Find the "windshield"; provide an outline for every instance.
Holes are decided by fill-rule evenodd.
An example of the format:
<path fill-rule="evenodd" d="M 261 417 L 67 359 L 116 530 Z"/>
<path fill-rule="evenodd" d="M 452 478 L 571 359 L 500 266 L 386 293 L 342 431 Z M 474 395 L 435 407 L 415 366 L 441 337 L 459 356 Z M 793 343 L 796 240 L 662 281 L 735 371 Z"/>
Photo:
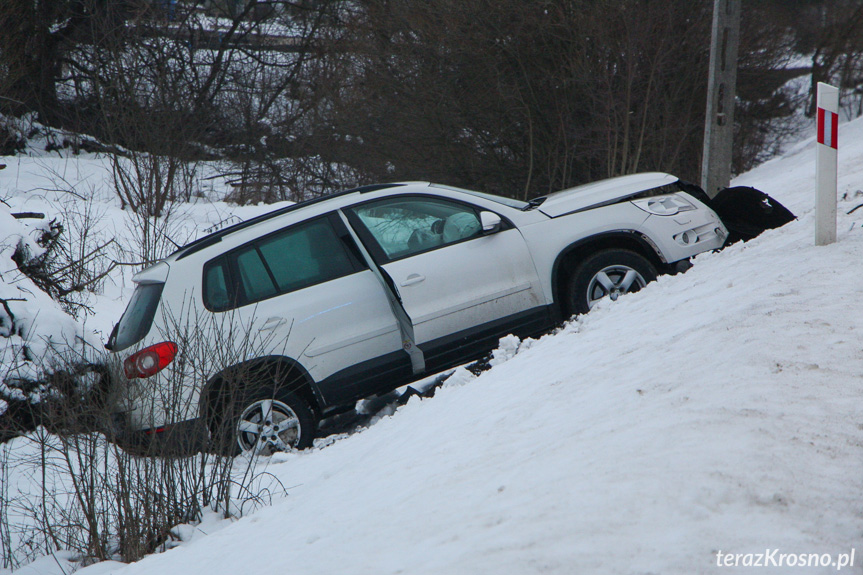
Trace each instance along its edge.
<path fill-rule="evenodd" d="M 431 184 L 431 186 L 465 193 L 502 204 L 516 209 L 523 210 L 529 203 L 510 198 L 482 192 L 479 192 L 451 186 L 436 184 Z"/>
<path fill-rule="evenodd" d="M 163 283 L 148 283 L 146 284 L 138 284 L 126 309 L 118 325 L 116 337 L 113 346 L 113 351 L 120 351 L 142 340 L 148 332 L 152 324 L 164 285 Z"/>

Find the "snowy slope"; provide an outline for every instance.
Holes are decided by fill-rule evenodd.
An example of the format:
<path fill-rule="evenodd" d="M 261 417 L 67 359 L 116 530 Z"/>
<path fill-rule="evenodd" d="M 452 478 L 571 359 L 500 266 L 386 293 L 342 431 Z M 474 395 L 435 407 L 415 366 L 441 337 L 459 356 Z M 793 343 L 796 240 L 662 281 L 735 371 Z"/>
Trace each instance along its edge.
<path fill-rule="evenodd" d="M 664 278 L 612 306 L 602 306 L 551 336 L 524 343 L 509 361 L 518 341 L 505 341 L 498 366 L 477 379 L 461 369 L 432 400 L 414 400 L 366 430 L 319 449 L 263 459 L 259 465 L 289 488 L 289 496 L 233 524 L 203 527 L 190 543 L 132 565 L 100 564 L 78 571 L 84 575 L 181 573 L 223 575 L 261 571 L 304 574 L 469 573 L 718 573 L 716 552 L 849 554 L 863 534 L 863 410 L 860 399 L 863 388 L 863 282 L 859 281 L 863 249 L 863 207 L 849 216 L 844 213 L 863 202 L 863 120 L 841 128 L 839 242 L 827 247 L 814 247 L 814 145 L 811 139 L 735 181 L 768 191 L 801 217 L 797 222 L 716 254 L 703 254 L 686 275 Z M 71 182 L 105 214 L 94 233 L 121 238 L 130 233 L 129 215 L 113 205 L 100 157 L 58 158 L 49 156 L 7 158 L 8 168 L 0 173 L 0 191 L 12 211 L 44 211 L 51 217 L 67 213 L 68 192 L 53 192 Z M 103 336 L 120 314 L 130 291 L 129 270 L 115 274 L 91 303 L 96 313 L 86 326 Z M 244 219 L 271 208 L 202 203 L 185 207 L 177 225 L 192 235 L 235 214 Z M 77 566 L 71 555 L 61 553 L 25 567 L 32 575 L 67 572 Z M 775 568 L 766 572 L 836 572 L 830 568 Z M 863 573 L 863 545 L 853 567 L 841 572 Z"/>
<path fill-rule="evenodd" d="M 413 399 L 393 416 L 321 450 L 273 456 L 264 466 L 290 488 L 290 496 L 207 537 L 124 568 L 96 565 L 79 573 L 216 575 L 259 572 L 308 574 L 597 573 L 718 573 L 716 552 L 849 554 L 863 534 L 863 284 L 863 208 L 849 217 L 843 213 L 863 201 L 863 139 L 863 120 L 842 127 L 840 194 L 851 196 L 840 204 L 839 243 L 825 247 L 813 246 L 814 149 L 811 140 L 735 181 L 768 191 L 800 216 L 799 221 L 719 253 L 699 256 L 693 269 L 681 276 L 667 277 L 536 342 L 522 345 L 519 354 L 476 379 L 461 370 L 432 400 Z M 830 568 L 774 568 L 765 572 L 836 572 Z M 842 572 L 863 573 L 863 547 L 859 548 L 854 566 Z"/>

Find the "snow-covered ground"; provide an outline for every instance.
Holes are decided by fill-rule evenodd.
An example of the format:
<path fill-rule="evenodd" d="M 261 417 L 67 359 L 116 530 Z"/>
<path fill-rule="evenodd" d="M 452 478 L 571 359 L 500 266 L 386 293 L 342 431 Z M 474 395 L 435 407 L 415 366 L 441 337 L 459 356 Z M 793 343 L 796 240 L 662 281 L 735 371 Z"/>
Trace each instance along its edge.
<path fill-rule="evenodd" d="M 863 202 L 863 120 L 841 126 L 839 242 L 831 246 L 814 247 L 814 144 L 811 139 L 734 181 L 767 191 L 797 214 L 800 220 L 719 253 L 700 255 L 689 273 L 660 280 L 612 305 L 604 305 L 539 341 L 504 341 L 494 368 L 476 378 L 461 368 L 432 399 L 414 398 L 390 417 L 324 448 L 267 457 L 258 463 L 289 489 L 289 495 L 204 537 L 131 565 L 99 564 L 78 571 L 84 575 L 236 574 L 241 573 L 356 574 L 559 573 L 664 574 L 721 573 L 724 554 L 765 554 L 770 572 L 828 573 L 838 566 L 794 567 L 782 554 L 815 554 L 830 562 L 855 551 L 854 564 L 841 572 L 863 573 L 863 480 L 863 216 L 863 208 L 848 216 L 844 213 Z M 108 290 L 96 304 L 96 322 L 107 327 L 116 319 L 118 306 L 100 302 L 118 300 L 124 292 Z M 28 573 L 56 573 L 75 564 L 62 556 L 32 565 Z M 0 175 L 3 190 L 15 173 L 12 166 Z"/>
<path fill-rule="evenodd" d="M 46 214 L 46 220 L 18 220 L 16 228 L 30 224 L 31 236 L 54 217 L 63 223 L 65 229 L 61 238 L 79 251 L 82 244 L 92 247 L 116 240 L 104 250 L 105 257 L 132 265 L 122 265 L 99 284 L 96 295 L 84 300 L 94 313 L 79 313 L 79 319 L 86 319 L 86 329 L 104 342 L 124 309 L 134 287 L 130 277 L 140 269 L 141 256 L 132 247 L 141 242 L 139 221 L 131 211 L 121 209 L 112 182 L 110 160 L 99 154 L 43 151 L 47 139 L 39 138 L 31 140 L 27 155 L 0 158 L 0 164 L 7 164 L 0 172 L 0 217 L 8 218 L 8 213 L 33 212 Z M 221 200 L 230 189 L 223 178 L 212 178 L 213 167 L 202 163 L 192 203 L 179 203 L 170 208 L 170 216 L 154 223 L 164 255 L 174 250 L 174 244 L 182 245 L 207 233 L 277 208 L 280 204 L 249 206 L 230 205 Z M 15 270 L 3 268 L 0 284 L 0 297 L 16 296 L 16 290 L 9 287 L 26 279 L 9 277 Z M 4 225 L 0 230 L 0 249 L 14 250 L 19 235 Z M 22 303 L 14 302 L 11 309 L 29 315 Z"/>

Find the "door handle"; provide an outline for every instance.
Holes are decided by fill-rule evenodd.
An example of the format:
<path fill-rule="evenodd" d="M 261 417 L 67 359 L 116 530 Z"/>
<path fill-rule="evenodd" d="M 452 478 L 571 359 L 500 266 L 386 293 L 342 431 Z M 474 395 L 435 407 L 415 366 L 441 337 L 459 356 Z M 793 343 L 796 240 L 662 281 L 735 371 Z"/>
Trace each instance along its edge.
<path fill-rule="evenodd" d="M 270 331 L 275 329 L 287 323 L 287 319 L 280 317 L 271 317 L 266 320 L 266 322 L 261 326 L 260 331 Z"/>
<path fill-rule="evenodd" d="M 423 275 L 417 273 L 413 273 L 408 275 L 406 279 L 400 284 L 403 287 L 414 285 L 420 283 L 426 279 Z"/>

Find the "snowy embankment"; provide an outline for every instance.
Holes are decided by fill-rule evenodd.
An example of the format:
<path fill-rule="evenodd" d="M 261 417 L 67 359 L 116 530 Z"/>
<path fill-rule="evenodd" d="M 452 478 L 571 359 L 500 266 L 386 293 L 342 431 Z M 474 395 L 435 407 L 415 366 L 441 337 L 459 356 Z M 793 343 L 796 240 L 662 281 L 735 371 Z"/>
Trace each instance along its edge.
<path fill-rule="evenodd" d="M 787 205 L 801 219 L 749 242 L 697 258 L 695 267 L 684 275 L 663 278 L 612 306 L 603 305 L 554 334 L 515 348 L 510 339 L 498 365 L 477 378 L 460 369 L 430 401 L 417 398 L 369 428 L 321 449 L 262 458 L 257 471 L 273 473 L 290 495 L 207 536 L 131 565 L 97 564 L 79 573 L 219 575 L 262 572 L 310 574 L 643 573 L 718 573 L 716 552 L 849 554 L 863 533 L 863 339 L 860 325 L 863 320 L 863 209 L 844 215 L 863 200 L 863 146 L 863 120 L 841 127 L 840 194 L 839 243 L 825 247 L 814 247 L 814 143 L 810 140 L 734 182 L 763 189 Z M 108 327 L 116 319 L 122 285 L 109 286 L 95 304 L 97 325 Z M 59 556 L 34 563 L 30 573 L 59 573 L 57 565 L 74 566 Z M 777 568 L 766 572 L 835 573 L 834 568 Z M 859 548 L 854 567 L 841 572 L 863 573 L 863 547 Z M 8 200 L 17 207 L 32 201 L 20 196 Z"/>
<path fill-rule="evenodd" d="M 719 253 L 702 255 L 686 275 L 664 278 L 612 306 L 603 306 L 554 334 L 522 347 L 520 353 L 476 379 L 461 370 L 432 400 L 413 399 L 393 416 L 324 449 L 272 457 L 267 469 L 290 488 L 290 496 L 209 536 L 112 572 L 136 574 L 333 573 L 718 573 L 716 552 L 731 553 L 851 553 L 863 531 L 863 306 L 863 209 L 845 216 L 863 197 L 863 148 L 863 121 L 843 125 L 840 181 L 839 243 L 825 247 L 813 246 L 814 150 L 811 140 L 735 181 L 773 194 L 799 216 L 799 221 Z M 836 572 L 830 568 L 776 568 L 767 572 Z M 859 548 L 853 568 L 842 571 L 863 573 L 863 550 Z M 94 566 L 81 572 L 103 572 L 106 566 Z"/>

